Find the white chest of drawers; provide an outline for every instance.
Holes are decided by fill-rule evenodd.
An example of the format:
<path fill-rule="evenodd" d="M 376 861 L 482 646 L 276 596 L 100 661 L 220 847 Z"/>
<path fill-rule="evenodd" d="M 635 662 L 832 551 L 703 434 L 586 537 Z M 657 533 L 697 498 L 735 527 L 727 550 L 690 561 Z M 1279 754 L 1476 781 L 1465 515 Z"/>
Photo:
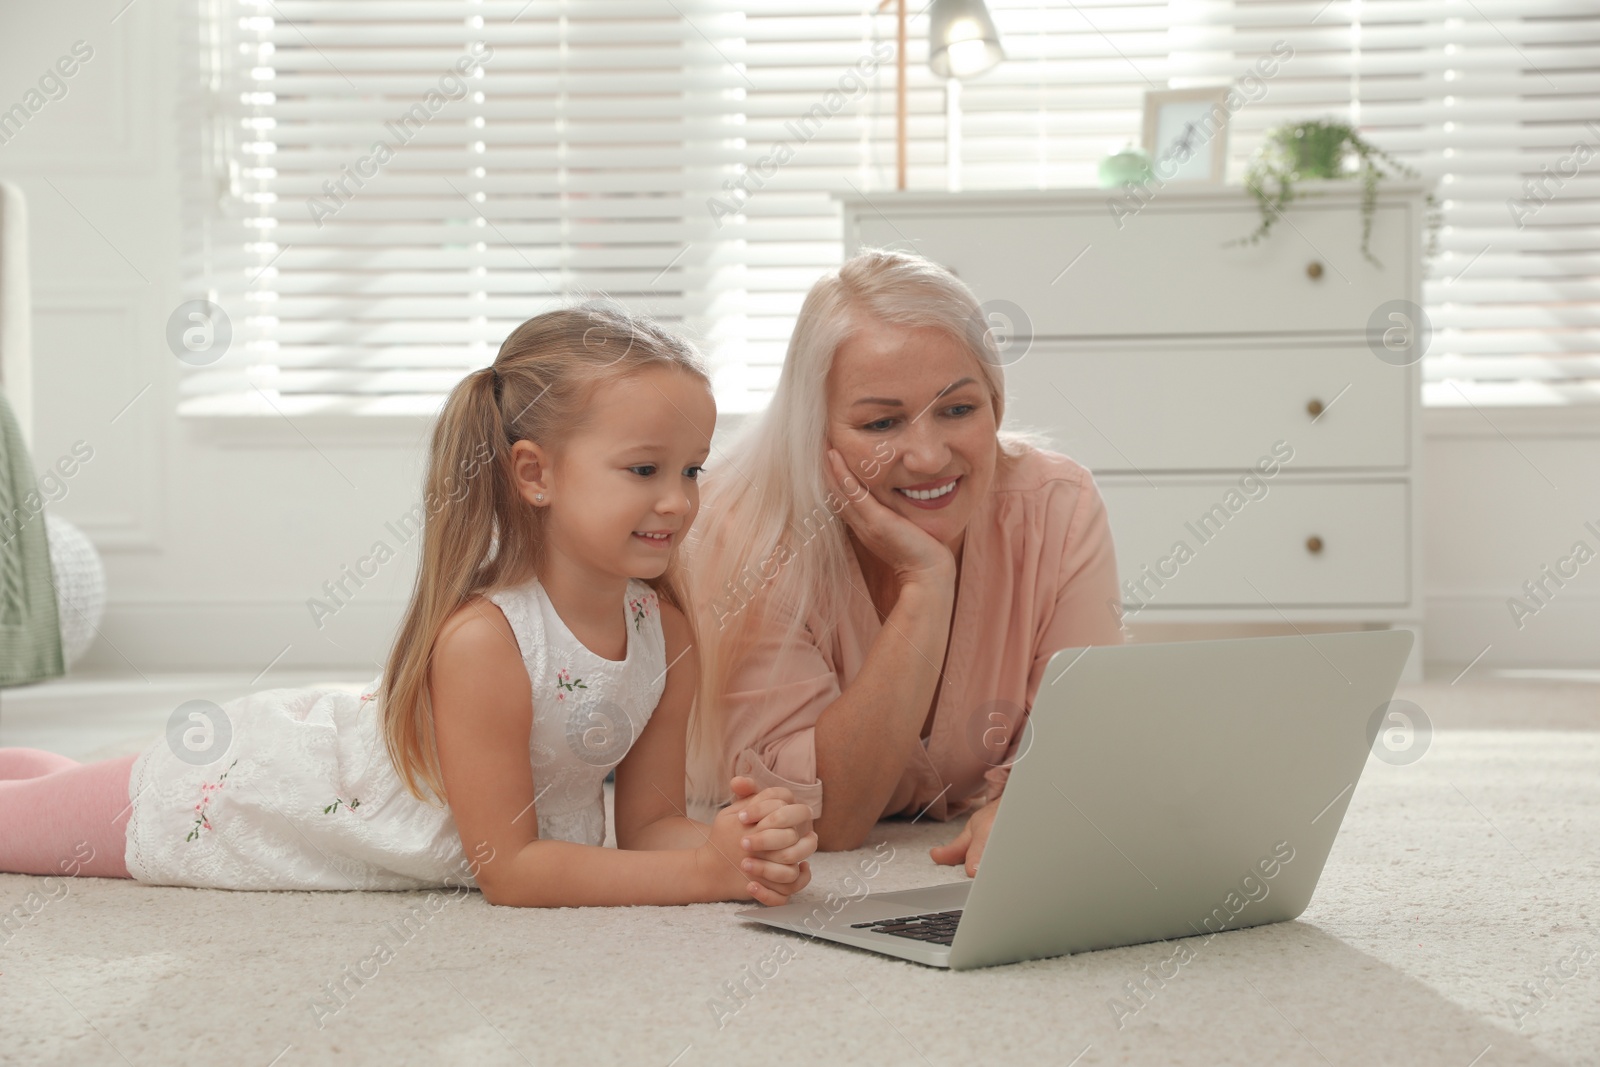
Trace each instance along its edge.
<path fill-rule="evenodd" d="M 1260 216 L 1242 188 L 1162 189 L 1135 213 L 1120 195 L 1100 190 L 982 193 L 902 193 L 842 198 L 844 245 L 910 248 L 951 268 L 994 310 L 996 327 L 1026 330 L 1007 350 L 1007 426 L 1034 428 L 1095 472 L 1109 511 L 1119 565 L 1124 621 L 1136 630 L 1148 624 L 1401 625 L 1418 633 L 1407 677 L 1420 678 L 1422 609 L 1419 548 L 1420 369 L 1403 345 L 1420 299 L 1424 190 L 1415 184 L 1381 186 L 1369 245 L 1380 266 L 1361 256 L 1360 189 L 1354 182 L 1312 183 L 1258 245 L 1229 244 L 1254 229 Z M 1399 324 L 1386 345 L 1377 339 L 1389 323 Z"/>

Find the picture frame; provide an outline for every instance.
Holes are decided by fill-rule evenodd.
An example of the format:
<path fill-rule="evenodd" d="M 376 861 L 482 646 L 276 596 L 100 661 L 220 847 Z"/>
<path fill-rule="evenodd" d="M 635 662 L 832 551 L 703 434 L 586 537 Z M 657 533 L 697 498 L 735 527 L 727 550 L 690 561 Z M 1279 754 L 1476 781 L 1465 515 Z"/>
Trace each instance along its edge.
<path fill-rule="evenodd" d="M 1227 157 L 1229 111 L 1225 103 L 1229 89 L 1225 86 L 1145 91 L 1144 100 L 1142 142 L 1154 174 L 1161 181 L 1221 185 L 1224 181 Z"/>

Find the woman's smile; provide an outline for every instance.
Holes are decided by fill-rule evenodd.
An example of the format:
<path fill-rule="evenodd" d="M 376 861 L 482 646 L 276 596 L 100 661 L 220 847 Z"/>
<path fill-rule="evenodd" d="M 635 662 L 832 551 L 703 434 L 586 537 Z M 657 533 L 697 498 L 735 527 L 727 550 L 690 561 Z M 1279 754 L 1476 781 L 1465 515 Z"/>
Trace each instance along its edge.
<path fill-rule="evenodd" d="M 909 486 L 894 487 L 894 491 L 914 506 L 926 510 L 936 510 L 946 508 L 955 498 L 962 476 L 956 476 L 951 478 Z"/>

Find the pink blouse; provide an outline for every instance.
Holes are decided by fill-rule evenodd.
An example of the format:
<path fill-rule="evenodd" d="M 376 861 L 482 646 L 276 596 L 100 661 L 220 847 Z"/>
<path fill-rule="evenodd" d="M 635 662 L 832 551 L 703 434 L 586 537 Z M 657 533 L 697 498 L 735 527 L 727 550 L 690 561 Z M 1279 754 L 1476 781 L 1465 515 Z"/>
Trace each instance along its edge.
<path fill-rule="evenodd" d="M 930 735 L 911 763 L 916 788 L 909 809 L 942 821 L 1001 795 L 1024 718 L 1032 706 L 1051 654 L 1063 648 L 1121 643 L 1116 565 L 1107 513 L 1090 471 L 1065 455 L 1030 448 L 1009 473 L 997 466 L 994 486 L 972 515 L 964 541 L 952 627 Z M 726 749 L 734 773 L 751 777 L 761 787 L 785 785 L 820 818 L 824 790 L 816 775 L 815 727 L 820 714 L 852 683 L 883 624 L 865 592 L 847 600 L 848 609 L 832 631 L 815 616 L 786 644 L 783 619 L 768 620 L 732 676 L 726 698 Z M 862 591 L 867 585 L 851 552 L 852 579 Z"/>

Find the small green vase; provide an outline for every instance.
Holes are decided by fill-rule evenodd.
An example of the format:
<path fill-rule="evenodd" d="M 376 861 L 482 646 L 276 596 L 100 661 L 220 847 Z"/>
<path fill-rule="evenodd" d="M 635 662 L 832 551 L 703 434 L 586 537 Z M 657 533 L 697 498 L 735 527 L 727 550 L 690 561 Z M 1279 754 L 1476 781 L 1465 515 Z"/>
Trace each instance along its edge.
<path fill-rule="evenodd" d="M 1153 174 L 1149 157 L 1142 148 L 1129 145 L 1118 152 L 1104 158 L 1098 166 L 1098 181 L 1101 188 L 1118 188 L 1127 184 L 1142 184 L 1152 179 Z"/>

